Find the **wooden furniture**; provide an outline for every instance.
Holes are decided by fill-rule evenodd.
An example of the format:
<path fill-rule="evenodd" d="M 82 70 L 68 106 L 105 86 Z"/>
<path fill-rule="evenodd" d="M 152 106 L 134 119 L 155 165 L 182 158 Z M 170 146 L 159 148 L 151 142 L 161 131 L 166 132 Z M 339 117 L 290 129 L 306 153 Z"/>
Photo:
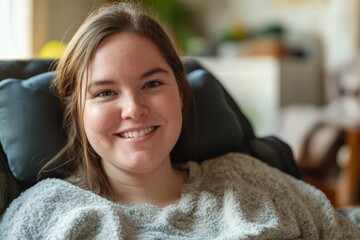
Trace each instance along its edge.
<path fill-rule="evenodd" d="M 341 164 L 338 176 L 335 178 L 324 178 L 324 176 L 310 175 L 306 172 L 301 171 L 302 175 L 304 181 L 314 186 L 324 192 L 331 202 L 335 208 L 342 208 L 352 206 L 360 206 L 360 128 L 345 128 L 344 135 L 345 133 L 345 143 L 346 157 L 345 162 Z"/>
<path fill-rule="evenodd" d="M 347 161 L 342 169 L 336 188 L 335 197 L 335 205 L 338 207 L 342 207 L 354 205 L 360 205 L 360 129 L 347 129 L 346 132 L 346 143 L 350 152 L 349 157 Z"/>

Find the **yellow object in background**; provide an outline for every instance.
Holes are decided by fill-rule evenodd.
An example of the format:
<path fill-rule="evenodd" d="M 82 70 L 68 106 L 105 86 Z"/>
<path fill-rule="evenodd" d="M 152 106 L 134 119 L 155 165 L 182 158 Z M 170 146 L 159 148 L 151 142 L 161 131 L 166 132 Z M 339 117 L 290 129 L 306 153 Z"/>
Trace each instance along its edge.
<path fill-rule="evenodd" d="M 63 43 L 59 41 L 55 40 L 50 40 L 52 41 L 48 41 L 41 49 L 39 53 L 39 58 L 48 59 L 55 59 L 59 58 L 62 54 L 64 50 L 66 45 Z"/>

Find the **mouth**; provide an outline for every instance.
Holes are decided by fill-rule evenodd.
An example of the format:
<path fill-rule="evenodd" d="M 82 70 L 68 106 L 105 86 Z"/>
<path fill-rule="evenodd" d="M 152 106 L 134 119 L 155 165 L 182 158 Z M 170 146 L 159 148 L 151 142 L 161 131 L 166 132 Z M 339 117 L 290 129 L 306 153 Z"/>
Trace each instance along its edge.
<path fill-rule="evenodd" d="M 122 132 L 117 135 L 120 136 L 120 137 L 128 139 L 135 138 L 143 137 L 155 131 L 158 127 L 157 126 L 153 126 L 151 127 L 145 128 L 140 130 L 132 131 Z"/>

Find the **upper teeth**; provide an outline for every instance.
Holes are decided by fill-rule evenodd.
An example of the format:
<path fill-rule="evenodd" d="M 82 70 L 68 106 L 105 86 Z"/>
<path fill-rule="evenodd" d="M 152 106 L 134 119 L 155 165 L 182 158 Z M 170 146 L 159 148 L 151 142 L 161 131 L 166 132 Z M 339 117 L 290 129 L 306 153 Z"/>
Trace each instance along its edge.
<path fill-rule="evenodd" d="M 124 132 L 120 134 L 121 137 L 128 138 L 135 138 L 144 136 L 148 134 L 154 130 L 156 128 L 154 127 L 148 127 L 150 128 L 143 129 L 139 131 Z"/>

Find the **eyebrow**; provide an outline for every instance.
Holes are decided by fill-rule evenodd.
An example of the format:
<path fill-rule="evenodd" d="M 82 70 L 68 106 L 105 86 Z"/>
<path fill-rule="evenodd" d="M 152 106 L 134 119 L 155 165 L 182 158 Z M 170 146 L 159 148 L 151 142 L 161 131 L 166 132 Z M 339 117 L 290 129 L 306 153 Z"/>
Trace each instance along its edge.
<path fill-rule="evenodd" d="M 88 84 L 87 90 L 90 91 L 90 89 L 97 86 L 106 85 L 113 85 L 114 83 L 113 81 L 109 80 L 97 80 Z"/>
<path fill-rule="evenodd" d="M 155 74 L 160 73 L 164 73 L 168 74 L 170 73 L 166 70 L 162 68 L 158 67 L 154 68 L 153 68 L 148 71 L 144 73 L 140 76 L 141 80 L 142 78 L 146 78 Z"/>

